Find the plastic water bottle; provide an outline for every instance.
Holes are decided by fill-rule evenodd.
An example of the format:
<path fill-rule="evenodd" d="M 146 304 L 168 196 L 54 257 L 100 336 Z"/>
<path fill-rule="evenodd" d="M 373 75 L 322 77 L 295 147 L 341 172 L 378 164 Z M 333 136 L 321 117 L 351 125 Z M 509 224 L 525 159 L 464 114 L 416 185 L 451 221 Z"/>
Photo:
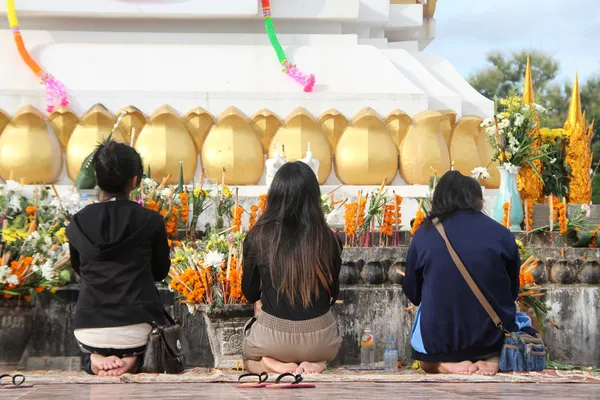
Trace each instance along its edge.
<path fill-rule="evenodd" d="M 394 337 L 388 336 L 386 339 L 386 344 L 384 350 L 384 369 L 387 371 L 394 372 L 398 371 L 398 351 Z"/>
<path fill-rule="evenodd" d="M 371 331 L 371 328 L 368 327 L 364 329 L 361 338 L 361 366 L 366 367 L 373 367 L 375 363 L 374 356 L 375 349 L 374 344 L 374 337 Z"/>
<path fill-rule="evenodd" d="M 82 209 L 90 203 L 87 192 L 80 195 L 80 209 Z"/>

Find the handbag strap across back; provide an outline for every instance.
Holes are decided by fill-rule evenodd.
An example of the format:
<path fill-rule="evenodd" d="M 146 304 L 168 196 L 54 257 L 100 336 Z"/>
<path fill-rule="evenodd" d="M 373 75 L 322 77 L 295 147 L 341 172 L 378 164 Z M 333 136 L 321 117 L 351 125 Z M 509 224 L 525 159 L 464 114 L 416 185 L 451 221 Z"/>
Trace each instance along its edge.
<path fill-rule="evenodd" d="M 504 330 L 502 322 L 500 318 L 477 285 L 452 246 L 446 234 L 444 227 L 438 218 L 434 218 L 432 222 L 443 239 L 450 254 L 456 266 L 472 291 L 485 310 L 491 318 L 496 326 Z"/>

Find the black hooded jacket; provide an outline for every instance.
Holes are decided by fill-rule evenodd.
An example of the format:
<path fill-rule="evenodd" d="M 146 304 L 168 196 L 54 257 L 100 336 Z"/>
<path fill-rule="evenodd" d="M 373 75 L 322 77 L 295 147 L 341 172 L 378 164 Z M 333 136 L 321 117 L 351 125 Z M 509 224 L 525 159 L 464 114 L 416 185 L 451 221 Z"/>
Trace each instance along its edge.
<path fill-rule="evenodd" d="M 165 279 L 170 268 L 169 247 L 163 218 L 160 214 L 146 209 L 135 202 L 123 200 L 113 200 L 89 205 L 76 214 L 67 228 L 67 234 L 70 245 L 72 267 L 81 278 L 80 291 L 76 309 L 74 325 L 74 329 L 113 327 L 144 323 L 164 324 L 163 308 L 155 282 Z"/>

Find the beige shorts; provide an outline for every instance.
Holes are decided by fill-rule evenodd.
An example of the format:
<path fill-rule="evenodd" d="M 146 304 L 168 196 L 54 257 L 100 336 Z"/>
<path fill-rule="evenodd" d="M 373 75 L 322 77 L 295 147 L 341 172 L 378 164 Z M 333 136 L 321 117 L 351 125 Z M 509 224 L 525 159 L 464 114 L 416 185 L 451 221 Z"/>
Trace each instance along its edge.
<path fill-rule="evenodd" d="M 258 316 L 248 321 L 245 327 L 245 336 L 242 347 L 243 357 L 248 360 L 260 361 L 262 357 L 270 357 L 282 362 L 289 362 L 300 363 L 305 361 L 310 362 L 330 361 L 334 359 L 338 352 L 341 343 L 341 339 L 335 318 L 331 312 L 314 319 L 302 321 L 293 321 L 277 318 L 262 311 Z"/>

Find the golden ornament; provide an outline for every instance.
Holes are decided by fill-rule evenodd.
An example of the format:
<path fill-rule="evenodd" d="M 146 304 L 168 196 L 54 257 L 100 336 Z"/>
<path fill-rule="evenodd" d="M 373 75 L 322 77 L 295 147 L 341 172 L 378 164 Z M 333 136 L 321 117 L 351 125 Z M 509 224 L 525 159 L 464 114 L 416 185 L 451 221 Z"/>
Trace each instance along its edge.
<path fill-rule="evenodd" d="M 54 132 L 58 138 L 61 146 L 61 150 L 65 151 L 69 140 L 73 132 L 79 121 L 77 115 L 69 109 L 65 107 L 59 107 L 52 112 L 48 117 L 48 121 Z"/>
<path fill-rule="evenodd" d="M 173 184 L 179 182 L 180 164 L 183 161 L 183 178 L 186 183 L 192 180 L 197 167 L 197 154 L 194 142 L 183 120 L 171 106 L 163 105 L 153 113 L 139 135 L 135 147 L 142 157 L 145 171 L 150 164 L 153 177 L 159 179 L 171 175 L 166 183 Z"/>
<path fill-rule="evenodd" d="M 214 118 L 208 111 L 201 107 L 196 107 L 185 114 L 184 119 L 195 144 L 198 154 L 201 153 L 203 144 L 206 137 L 211 128 L 214 124 Z"/>
<path fill-rule="evenodd" d="M 31 105 L 27 105 L 18 110 L 4 130 L 0 138 L 0 176 L 8 177 L 26 184 L 48 184 L 53 183 L 59 178 L 62 167 L 62 154 L 58 138 L 51 132 L 42 113 Z"/>
<path fill-rule="evenodd" d="M 450 159 L 447 145 L 442 134 L 441 127 L 444 117 L 440 112 L 429 110 L 420 113 L 415 116 L 412 124 L 400 148 L 400 173 L 404 180 L 408 184 L 413 184 L 428 185 L 432 174 L 432 168 L 442 175 L 450 169 Z"/>
<path fill-rule="evenodd" d="M 441 124 L 442 134 L 450 152 L 450 145 L 452 138 L 453 129 L 456 123 L 457 115 L 455 111 L 451 110 L 440 110 L 440 112 L 444 118 Z"/>
<path fill-rule="evenodd" d="M 482 119 L 478 117 L 470 116 L 462 117 L 455 125 L 451 135 L 450 150 L 450 157 L 454 162 L 454 169 L 466 176 L 470 176 L 473 169 L 477 167 L 486 166 L 489 161 L 481 161 L 477 145 L 476 138 L 483 135 L 483 131 L 481 127 Z"/>
<path fill-rule="evenodd" d="M 221 114 L 205 139 L 202 150 L 202 163 L 207 177 L 221 182 L 222 171 L 225 170 L 225 184 L 230 185 L 257 185 L 261 178 L 264 166 L 264 155 L 261 142 L 252 127 L 247 117 L 234 107 L 230 107 Z"/>
<path fill-rule="evenodd" d="M 399 149 L 405 137 L 408 130 L 412 124 L 412 118 L 407 114 L 401 110 L 396 110 L 390 113 L 386 119 L 386 122 L 390 130 L 393 139 L 395 143 L 397 148 Z"/>
<path fill-rule="evenodd" d="M 80 120 L 79 124 L 75 128 L 68 142 L 66 149 L 66 156 L 67 172 L 70 179 L 75 180 L 79 172 L 83 161 L 111 132 L 116 121 L 116 117 L 111 113 L 101 104 L 97 104 L 90 109 Z M 123 131 L 121 125 L 113 133 L 112 140 L 119 142 L 125 142 Z"/>
<path fill-rule="evenodd" d="M 348 125 L 348 121 L 346 117 L 337 110 L 333 109 L 330 109 L 321 114 L 321 115 L 318 119 L 318 123 L 329 142 L 331 147 L 332 154 L 334 154 L 338 142 L 344 130 Z"/>
<path fill-rule="evenodd" d="M 345 130 L 339 140 L 335 155 L 335 169 L 338 177 L 342 183 L 350 185 L 380 185 L 384 180 L 388 185 L 396 177 L 398 170 L 398 151 L 387 124 L 372 108 L 365 108 L 356 115 Z"/>
<path fill-rule="evenodd" d="M 276 146 L 284 146 L 285 150 L 285 156 L 288 161 L 296 161 L 305 157 L 308 150 L 308 143 L 310 142 L 311 150 L 314 158 L 320 162 L 318 178 L 320 184 L 324 184 L 331 173 L 332 165 L 332 156 L 330 144 L 317 122 L 309 112 L 303 108 L 296 108 L 286 119 L 283 125 L 277 132 L 273 138 L 269 150 L 269 158 L 273 157 L 276 150 Z"/>
<path fill-rule="evenodd" d="M 126 112 L 125 116 L 121 120 L 122 131 L 124 135 L 124 138 L 128 144 L 132 145 L 132 139 L 131 135 L 135 130 L 136 137 L 133 138 L 133 144 L 134 144 L 147 121 L 146 115 L 137 108 L 131 105 L 128 105 L 117 112 L 117 116 L 121 114 L 121 112 Z"/>
<path fill-rule="evenodd" d="M 281 126 L 281 122 L 278 116 L 266 109 L 264 109 L 252 115 L 251 121 L 251 125 L 261 141 L 263 148 L 263 152 L 267 154 L 272 139 L 277 131 Z"/>

